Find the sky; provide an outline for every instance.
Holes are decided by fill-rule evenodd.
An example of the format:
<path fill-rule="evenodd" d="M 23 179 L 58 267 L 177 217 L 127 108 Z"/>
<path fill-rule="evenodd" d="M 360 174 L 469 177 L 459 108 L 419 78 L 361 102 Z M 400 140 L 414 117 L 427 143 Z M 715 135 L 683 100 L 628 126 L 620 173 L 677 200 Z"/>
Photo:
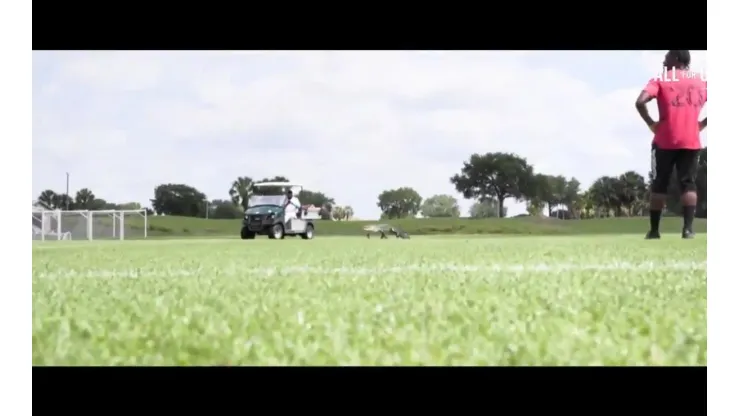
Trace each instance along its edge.
<path fill-rule="evenodd" d="M 280 175 L 334 197 L 338 204 L 353 206 L 356 218 L 378 219 L 377 195 L 385 190 L 409 185 L 425 198 L 439 193 L 457 196 L 464 214 L 473 201 L 465 201 L 449 181 L 472 153 L 513 152 L 525 157 L 538 172 L 577 178 L 585 189 L 598 177 L 634 170 L 646 176 L 649 168 L 650 133 L 634 109 L 634 102 L 645 83 L 660 72 L 664 51 L 151 51 L 33 51 L 33 200 L 45 189 L 65 192 L 66 171 L 70 173 L 70 194 L 86 186 L 98 197 L 115 202 L 139 202 L 149 207 L 155 186 L 162 183 L 183 183 L 196 187 L 212 199 L 227 199 L 231 182 L 240 175 L 258 179 Z M 706 51 L 692 51 L 692 68 L 706 74 Z M 525 212 L 525 205 L 508 199 L 509 216 Z M 657 118 L 654 101 L 649 110 Z"/>

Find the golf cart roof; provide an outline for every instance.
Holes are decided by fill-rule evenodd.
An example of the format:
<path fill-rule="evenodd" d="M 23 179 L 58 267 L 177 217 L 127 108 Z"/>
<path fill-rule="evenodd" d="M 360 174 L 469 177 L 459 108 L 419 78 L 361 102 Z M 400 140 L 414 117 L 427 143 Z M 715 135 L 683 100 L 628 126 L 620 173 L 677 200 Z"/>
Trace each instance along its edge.
<path fill-rule="evenodd" d="M 252 186 L 257 187 L 280 187 L 301 188 L 302 190 L 303 186 L 302 185 L 290 182 L 261 182 L 257 183 L 253 183 Z"/>
<path fill-rule="evenodd" d="M 271 195 L 267 196 L 261 195 L 253 195 L 249 198 L 248 203 L 249 207 L 269 205 L 279 206 L 282 205 L 285 197 L 282 195 Z"/>

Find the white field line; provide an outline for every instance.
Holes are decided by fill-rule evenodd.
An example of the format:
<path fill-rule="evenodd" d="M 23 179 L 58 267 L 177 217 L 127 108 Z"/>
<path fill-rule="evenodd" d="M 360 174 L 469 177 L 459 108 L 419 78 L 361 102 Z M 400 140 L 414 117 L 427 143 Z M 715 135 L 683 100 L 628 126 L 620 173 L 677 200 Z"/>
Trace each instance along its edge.
<path fill-rule="evenodd" d="M 278 276 L 321 275 L 370 276 L 380 275 L 399 274 L 422 272 L 427 273 L 464 273 L 555 274 L 566 272 L 598 272 L 609 271 L 613 272 L 690 271 L 706 271 L 706 261 L 686 261 L 666 263 L 654 262 L 631 263 L 627 262 L 596 264 L 562 263 L 536 264 L 467 265 L 453 264 L 427 264 L 369 267 L 350 267 L 292 266 L 258 267 L 251 268 L 244 264 L 213 268 L 162 268 L 65 270 L 61 269 L 33 271 L 33 277 L 43 279 L 76 278 L 162 278 L 206 276 L 225 277 L 259 276 L 264 277 Z"/>

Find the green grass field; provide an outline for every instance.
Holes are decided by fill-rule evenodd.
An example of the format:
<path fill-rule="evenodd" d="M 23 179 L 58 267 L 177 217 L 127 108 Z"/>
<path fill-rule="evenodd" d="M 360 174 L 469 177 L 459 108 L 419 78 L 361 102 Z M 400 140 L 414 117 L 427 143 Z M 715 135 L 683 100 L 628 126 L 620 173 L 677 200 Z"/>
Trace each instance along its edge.
<path fill-rule="evenodd" d="M 662 241 L 643 241 L 640 236 L 535 237 L 521 238 L 415 237 L 411 240 L 368 240 L 363 237 L 318 237 L 314 240 L 178 240 L 106 242 L 49 242 L 33 244 L 33 365 L 665 365 L 706 365 L 707 338 L 706 307 L 706 235 L 688 242 L 666 232 Z"/>

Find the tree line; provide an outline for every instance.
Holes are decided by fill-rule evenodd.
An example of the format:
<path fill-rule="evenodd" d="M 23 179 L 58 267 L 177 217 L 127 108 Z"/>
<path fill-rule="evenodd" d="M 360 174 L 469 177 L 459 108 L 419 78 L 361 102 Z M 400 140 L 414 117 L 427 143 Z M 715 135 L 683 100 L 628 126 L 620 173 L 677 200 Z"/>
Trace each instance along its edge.
<path fill-rule="evenodd" d="M 471 199 L 476 201 L 471 207 L 469 215 L 476 218 L 493 217 L 506 217 L 504 202 L 508 199 L 526 203 L 528 215 L 540 215 L 545 211 L 547 216 L 565 219 L 581 219 L 647 215 L 648 210 L 649 181 L 638 172 L 628 171 L 616 176 L 601 176 L 585 190 L 577 179 L 537 171 L 525 158 L 513 153 L 497 153 L 474 154 L 464 163 L 460 171 L 449 180 L 465 199 Z M 382 192 L 378 197 L 378 206 L 386 219 L 410 217 L 420 214 L 424 217 L 457 217 L 461 214 L 456 199 L 449 195 L 436 195 L 424 200 L 413 188 L 403 187 Z M 697 184 L 698 200 L 696 217 L 707 218 L 707 147 L 700 152 Z M 675 172 L 669 188 L 667 212 L 681 215 L 680 192 Z"/>
<path fill-rule="evenodd" d="M 37 198 L 37 202 L 47 209 L 72 210 L 132 210 L 147 209 L 150 215 L 154 212 L 149 208 L 143 208 L 140 203 L 136 202 L 118 203 L 113 203 L 98 197 L 88 188 L 82 188 L 75 193 L 74 197 L 63 193 L 58 193 L 50 189 L 44 190 Z"/>
<path fill-rule="evenodd" d="M 206 195 L 195 187 L 185 184 L 168 183 L 155 186 L 154 197 L 150 200 L 151 208 L 146 208 L 148 215 L 167 215 L 222 219 L 230 219 L 241 218 L 248 205 L 249 198 L 254 194 L 270 195 L 283 192 L 280 188 L 266 187 L 253 187 L 253 184 L 261 182 L 289 182 L 288 177 L 278 176 L 255 181 L 247 176 L 240 176 L 234 180 L 228 190 L 228 198 L 209 200 Z M 143 208 L 139 203 L 116 204 L 96 197 L 90 189 L 84 187 L 72 197 L 64 193 L 58 193 L 52 190 L 44 190 L 36 200 L 48 209 L 73 210 L 130 210 Z M 318 208 L 321 219 L 347 220 L 353 217 L 354 211 L 351 206 L 336 205 L 335 199 L 319 191 L 302 190 L 297 196 L 303 205 L 312 205 Z"/>
<path fill-rule="evenodd" d="M 505 217 L 507 212 L 504 204 L 507 198 L 526 203 L 528 215 L 543 215 L 564 219 L 581 219 L 648 215 L 649 181 L 638 172 L 630 171 L 614 176 L 601 176 L 585 190 L 577 179 L 537 171 L 525 158 L 513 153 L 496 152 L 472 155 L 464 162 L 459 172 L 450 177 L 450 182 L 463 197 L 475 201 L 467 214 L 474 218 Z M 248 176 L 239 176 L 228 187 L 228 198 L 209 200 L 204 193 L 189 185 L 168 183 L 156 186 L 148 214 L 169 215 L 223 219 L 241 218 L 251 196 L 256 193 L 275 194 L 282 190 L 265 187 L 254 188 L 254 183 L 265 182 L 290 181 L 286 177 L 278 176 L 257 181 Z M 381 219 L 398 219 L 420 215 L 427 218 L 442 217 L 458 217 L 462 214 L 455 196 L 439 194 L 424 198 L 410 186 L 381 191 L 377 204 L 381 211 Z M 45 189 L 37 200 L 49 209 L 92 210 L 115 209 L 142 209 L 139 203 L 114 204 L 96 197 L 90 189 L 82 188 L 73 197 Z M 337 205 L 335 199 L 319 191 L 303 190 L 297 196 L 303 205 L 312 205 L 319 208 L 321 219 L 350 220 L 354 214 L 353 207 Z M 697 186 L 699 199 L 696 216 L 704 219 L 707 215 L 707 148 L 700 152 Z M 674 174 L 669 190 L 667 212 L 681 215 L 681 209 L 678 183 Z"/>

